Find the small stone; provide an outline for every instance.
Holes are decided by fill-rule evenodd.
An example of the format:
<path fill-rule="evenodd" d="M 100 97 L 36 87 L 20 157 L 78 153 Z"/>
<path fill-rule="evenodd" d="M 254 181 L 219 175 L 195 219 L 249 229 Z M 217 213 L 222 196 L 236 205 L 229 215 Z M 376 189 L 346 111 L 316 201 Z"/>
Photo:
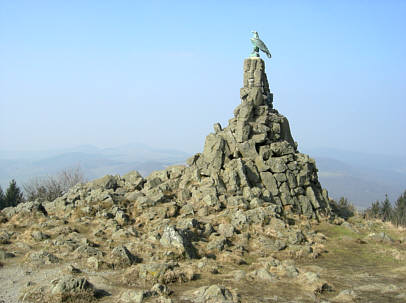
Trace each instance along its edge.
<path fill-rule="evenodd" d="M 125 246 L 122 245 L 117 247 L 112 250 L 113 261 L 113 265 L 122 267 L 125 266 L 130 266 L 133 264 L 140 262 L 140 259 L 132 254 L 131 253 Z"/>
<path fill-rule="evenodd" d="M 333 299 L 334 302 L 353 302 L 353 300 L 357 298 L 357 295 L 353 290 L 349 289 L 344 289 L 346 290 L 342 290 L 337 296 L 336 295 Z"/>
<path fill-rule="evenodd" d="M 167 286 L 159 283 L 155 283 L 151 289 L 151 292 L 158 295 L 170 295 L 171 292 L 169 290 Z"/>
<path fill-rule="evenodd" d="M 192 291 L 190 294 L 193 299 L 193 302 L 200 303 L 235 303 L 240 302 L 239 296 L 236 294 L 234 294 L 228 289 L 223 286 L 215 285 L 205 286 L 201 287 L 195 291 Z"/>
<path fill-rule="evenodd" d="M 72 265 L 68 265 L 66 268 L 66 271 L 69 273 L 78 274 L 82 272 L 81 270 L 77 268 Z"/>
<path fill-rule="evenodd" d="M 8 252 L 4 251 L 6 250 L 1 250 L 0 248 L 0 260 L 4 260 L 6 259 L 15 257 L 15 254 Z"/>
<path fill-rule="evenodd" d="M 60 260 L 54 255 L 44 250 L 41 250 L 37 252 L 33 252 L 28 255 L 29 260 L 34 262 L 38 262 L 44 264 L 52 264 L 59 263 Z"/>
<path fill-rule="evenodd" d="M 31 234 L 32 238 L 36 240 L 37 241 L 41 241 L 47 239 L 51 238 L 50 237 L 49 235 L 45 234 L 40 231 L 33 231 Z"/>
<path fill-rule="evenodd" d="M 267 282 L 274 282 L 278 280 L 277 276 L 275 274 L 271 273 L 264 268 L 260 268 L 262 269 L 255 270 L 249 273 L 248 276 L 250 278 L 254 280 L 262 281 Z"/>
<path fill-rule="evenodd" d="M 225 237 L 228 238 L 232 237 L 234 235 L 235 229 L 231 224 L 220 224 L 218 228 L 218 232 Z"/>
<path fill-rule="evenodd" d="M 246 274 L 247 275 L 245 271 L 243 270 L 236 270 L 232 272 L 231 273 L 231 274 L 234 280 L 236 281 L 240 281 L 246 278 Z"/>
<path fill-rule="evenodd" d="M 142 290 L 128 290 L 124 292 L 123 292 L 120 297 L 120 301 L 124 303 L 142 303 L 144 298 L 145 296 L 146 298 L 146 292 Z"/>
<path fill-rule="evenodd" d="M 220 236 L 215 238 L 207 244 L 207 249 L 209 250 L 213 250 L 220 251 L 224 250 L 224 249 L 228 242 L 226 238 L 224 236 Z"/>

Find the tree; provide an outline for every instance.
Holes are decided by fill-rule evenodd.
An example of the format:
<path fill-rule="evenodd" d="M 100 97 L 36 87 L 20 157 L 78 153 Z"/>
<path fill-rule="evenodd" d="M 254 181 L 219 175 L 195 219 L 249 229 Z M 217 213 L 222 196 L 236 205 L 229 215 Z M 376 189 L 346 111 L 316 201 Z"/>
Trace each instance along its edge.
<path fill-rule="evenodd" d="M 4 203 L 5 205 L 5 196 L 3 191 L 0 185 L 0 210 L 4 208 L 5 207 Z"/>
<path fill-rule="evenodd" d="M 15 206 L 24 201 L 23 193 L 17 185 L 16 181 L 13 179 L 12 179 L 9 184 L 9 186 L 6 191 L 5 198 L 5 207 L 14 206 Z"/>
<path fill-rule="evenodd" d="M 385 195 L 385 199 L 382 203 L 381 212 L 381 218 L 384 222 L 389 221 L 392 219 L 392 207 L 387 195 Z"/>
<path fill-rule="evenodd" d="M 45 178 L 35 178 L 24 184 L 23 186 L 26 197 L 28 201 L 33 201 L 37 199 L 44 201 L 53 201 L 56 197 L 62 196 L 63 192 L 61 185 L 57 181 L 55 177 L 49 177 Z"/>
<path fill-rule="evenodd" d="M 393 210 L 393 223 L 398 226 L 400 225 L 402 226 L 406 226 L 406 190 L 397 200 L 395 203 L 395 206 Z"/>
<path fill-rule="evenodd" d="M 376 202 L 372 203 L 371 210 L 372 214 L 374 218 L 378 218 L 379 214 L 381 213 L 381 209 L 380 202 L 377 200 Z"/>
<path fill-rule="evenodd" d="M 354 216 L 356 210 L 354 206 L 351 202 L 349 202 L 347 198 L 343 197 L 341 197 L 338 202 L 337 202 L 333 200 L 330 204 L 332 208 L 334 213 L 335 213 L 340 217 L 347 219 L 350 217 Z"/>
<path fill-rule="evenodd" d="M 369 207 L 366 211 L 366 215 L 369 217 L 367 218 L 371 218 L 375 219 L 380 218 L 381 212 L 381 206 L 379 201 L 377 199 L 377 201 L 372 203 L 371 207 Z"/>
<path fill-rule="evenodd" d="M 61 196 L 74 186 L 79 183 L 84 183 L 86 180 L 82 171 L 79 167 L 71 169 L 65 169 L 59 173 L 55 176 L 50 176 L 42 178 L 35 178 L 24 184 L 23 187 L 28 201 L 32 201 L 38 199 L 42 201 L 52 201 L 57 198 Z"/>
<path fill-rule="evenodd" d="M 84 174 L 79 165 L 78 167 L 70 169 L 65 169 L 61 171 L 57 177 L 58 181 L 62 188 L 63 193 L 66 193 L 69 189 L 78 184 L 86 183 L 86 179 Z"/>

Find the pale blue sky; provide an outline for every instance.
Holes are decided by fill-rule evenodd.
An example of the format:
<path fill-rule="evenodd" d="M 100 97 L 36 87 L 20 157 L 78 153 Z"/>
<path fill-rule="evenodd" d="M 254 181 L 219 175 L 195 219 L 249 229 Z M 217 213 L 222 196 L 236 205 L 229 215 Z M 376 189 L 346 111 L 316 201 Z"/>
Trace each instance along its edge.
<path fill-rule="evenodd" d="M 219 121 L 224 127 L 239 102 L 239 89 L 242 84 L 242 63 L 251 51 L 251 30 L 257 30 L 274 57 L 265 60 L 275 107 L 289 119 L 294 139 L 299 142 L 299 149 L 326 147 L 373 153 L 406 155 L 406 1 L 82 1 L 0 1 L 0 149 L 17 150 L 58 148 L 86 144 L 108 147 L 134 142 L 144 143 L 154 147 L 173 148 L 189 152 L 199 152 L 214 123 Z"/>

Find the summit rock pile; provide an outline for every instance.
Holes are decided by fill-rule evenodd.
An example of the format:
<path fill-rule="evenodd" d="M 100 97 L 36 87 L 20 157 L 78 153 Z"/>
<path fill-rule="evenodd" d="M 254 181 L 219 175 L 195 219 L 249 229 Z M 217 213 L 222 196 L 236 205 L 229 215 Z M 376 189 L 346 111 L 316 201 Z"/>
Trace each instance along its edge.
<path fill-rule="evenodd" d="M 297 143 L 292 139 L 288 120 L 272 107 L 273 96 L 270 91 L 266 74 L 264 61 L 259 58 L 249 58 L 244 61 L 244 85 L 240 93 L 242 103 L 234 111 L 234 118 L 229 120 L 229 126 L 223 129 L 218 123 L 214 125 L 215 132 L 207 136 L 203 153 L 199 154 L 188 160 L 192 174 L 198 176 L 201 183 L 208 183 L 211 190 L 207 189 L 210 201 L 221 201 L 228 205 L 230 199 L 234 201 L 239 198 L 243 200 L 261 204 L 271 204 L 283 207 L 284 211 L 292 212 L 305 215 L 309 218 L 317 218 L 320 212 L 328 214 L 329 208 L 327 191 L 322 189 L 318 181 L 315 161 L 307 156 L 297 151 Z M 193 191 L 192 198 L 200 198 Z"/>
<path fill-rule="evenodd" d="M 299 152 L 290 132 L 288 120 L 272 107 L 273 96 L 269 88 L 264 61 L 258 57 L 244 60 L 244 84 L 241 90 L 241 101 L 227 127 L 223 128 L 216 122 L 213 132 L 207 136 L 203 151 L 187 160 L 187 165 L 178 165 L 154 172 L 144 179 L 136 170 L 123 176 L 108 176 L 76 186 L 54 201 L 31 201 L 0 212 L 0 239 L 4 257 L 13 255 L 34 272 L 43 267 L 65 268 L 47 284 L 21 278 L 28 286 L 22 289 L 21 297 L 27 302 L 56 302 L 68 298 L 88 296 L 90 300 L 104 300 L 108 302 L 189 302 L 245 302 L 238 293 L 250 282 L 254 290 L 257 285 L 293 279 L 301 288 L 303 301 L 314 300 L 314 295 L 329 289 L 328 285 L 314 273 L 299 269 L 293 260 L 282 260 L 282 255 L 292 258 L 316 257 L 323 252 L 325 237 L 311 229 L 311 223 L 330 216 L 329 197 L 319 184 L 314 160 Z M 205 281 L 183 289 L 175 285 L 195 280 Z M 213 279 L 217 281 L 235 281 L 225 286 L 213 284 Z M 57 298 L 54 292 L 59 284 Z M 231 288 L 239 284 L 237 291 Z"/>

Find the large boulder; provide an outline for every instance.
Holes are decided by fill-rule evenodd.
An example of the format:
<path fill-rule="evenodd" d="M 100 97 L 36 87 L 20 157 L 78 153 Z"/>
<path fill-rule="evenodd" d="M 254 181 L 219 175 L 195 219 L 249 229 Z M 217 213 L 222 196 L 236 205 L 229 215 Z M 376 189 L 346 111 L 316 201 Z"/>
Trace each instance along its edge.
<path fill-rule="evenodd" d="M 186 233 L 183 232 L 175 228 L 174 226 L 169 225 L 165 227 L 165 228 L 161 238 L 160 243 L 165 247 L 172 247 L 180 250 L 184 253 L 186 257 L 191 258 L 197 258 L 198 256 L 197 252 L 195 248 L 192 244 Z"/>
<path fill-rule="evenodd" d="M 73 295 L 85 292 L 88 293 L 92 293 L 94 288 L 92 284 L 86 279 L 82 277 L 65 277 L 55 282 L 55 284 L 52 288 L 51 293 L 54 295 L 66 294 L 67 295 Z"/>

